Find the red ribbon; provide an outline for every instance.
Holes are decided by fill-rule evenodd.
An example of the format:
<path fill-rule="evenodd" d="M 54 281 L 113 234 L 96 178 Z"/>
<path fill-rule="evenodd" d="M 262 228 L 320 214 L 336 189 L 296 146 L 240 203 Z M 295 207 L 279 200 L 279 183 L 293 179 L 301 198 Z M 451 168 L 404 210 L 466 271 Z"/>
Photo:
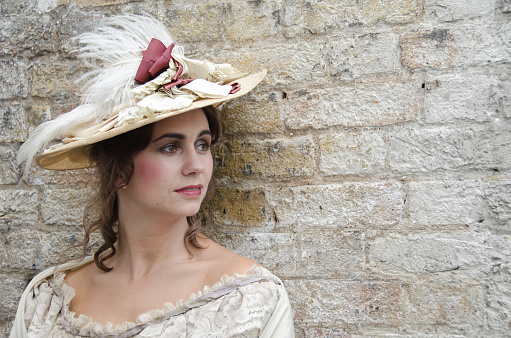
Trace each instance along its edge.
<path fill-rule="evenodd" d="M 160 74 L 169 67 L 169 63 L 172 58 L 171 53 L 172 49 L 174 48 L 174 44 L 172 44 L 167 48 L 162 42 L 158 40 L 153 38 L 150 43 L 147 49 L 142 52 L 143 58 L 135 76 L 135 80 L 141 83 L 145 83 L 153 79 Z"/>
<path fill-rule="evenodd" d="M 194 80 L 195 79 L 183 79 L 179 78 L 183 71 L 183 66 L 172 57 L 171 53 L 174 47 L 173 43 L 167 48 L 163 43 L 157 39 L 153 38 L 150 42 L 148 48 L 142 52 L 143 58 L 135 76 L 135 80 L 143 84 L 152 80 L 155 78 L 168 68 L 171 60 L 174 63 L 177 69 L 171 81 L 162 87 L 166 90 L 170 89 L 171 87 L 184 85 Z M 230 94 L 232 94 L 240 90 L 240 84 L 236 82 L 229 83 L 232 87 Z"/>

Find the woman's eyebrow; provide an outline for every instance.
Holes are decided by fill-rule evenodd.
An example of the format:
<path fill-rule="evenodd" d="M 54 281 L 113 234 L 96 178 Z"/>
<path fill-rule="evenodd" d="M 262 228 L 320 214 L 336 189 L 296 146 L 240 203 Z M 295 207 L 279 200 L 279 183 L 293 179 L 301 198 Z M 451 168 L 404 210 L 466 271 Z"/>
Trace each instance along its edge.
<path fill-rule="evenodd" d="M 167 133 L 162 135 L 153 141 L 152 141 L 153 143 L 158 141 L 164 138 L 173 138 L 181 140 L 185 139 L 185 137 L 183 134 L 175 133 Z M 211 135 L 211 134 L 210 130 L 204 130 L 199 134 L 199 138 L 200 137 L 204 135 Z"/>
<path fill-rule="evenodd" d="M 175 133 L 167 133 L 162 135 L 156 139 L 152 141 L 153 143 L 158 141 L 164 138 L 173 138 L 182 140 L 186 138 L 185 137 L 183 134 Z"/>

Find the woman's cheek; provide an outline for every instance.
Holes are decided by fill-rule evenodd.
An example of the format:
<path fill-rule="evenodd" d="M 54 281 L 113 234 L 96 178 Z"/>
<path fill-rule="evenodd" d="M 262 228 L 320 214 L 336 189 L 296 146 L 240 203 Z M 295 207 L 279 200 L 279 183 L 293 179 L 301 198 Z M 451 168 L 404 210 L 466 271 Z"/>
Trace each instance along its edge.
<path fill-rule="evenodd" d="M 134 166 L 134 174 L 139 177 L 139 178 L 142 183 L 149 184 L 155 183 L 160 184 L 164 183 L 161 179 L 168 179 L 170 175 L 166 172 L 165 167 L 160 161 L 152 159 L 145 158 L 141 158 Z"/>

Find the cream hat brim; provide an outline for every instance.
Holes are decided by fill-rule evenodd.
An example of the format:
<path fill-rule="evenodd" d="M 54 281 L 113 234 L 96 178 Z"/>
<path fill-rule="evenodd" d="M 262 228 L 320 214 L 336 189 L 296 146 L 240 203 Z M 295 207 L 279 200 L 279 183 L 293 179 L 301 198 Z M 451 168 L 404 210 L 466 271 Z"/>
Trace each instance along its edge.
<path fill-rule="evenodd" d="M 241 87 L 239 91 L 233 94 L 230 94 L 223 98 L 211 99 L 202 99 L 194 101 L 189 107 L 182 109 L 159 114 L 128 124 L 123 125 L 106 131 L 100 131 L 88 137 L 75 140 L 69 143 L 55 146 L 47 150 L 36 157 L 36 163 L 41 167 L 46 169 L 57 170 L 80 169 L 93 167 L 95 163 L 91 163 L 89 156 L 90 145 L 158 121 L 193 110 L 212 105 L 216 106 L 226 101 L 245 95 L 253 89 L 262 81 L 268 70 L 262 70 L 260 72 L 246 76 L 237 80 Z"/>

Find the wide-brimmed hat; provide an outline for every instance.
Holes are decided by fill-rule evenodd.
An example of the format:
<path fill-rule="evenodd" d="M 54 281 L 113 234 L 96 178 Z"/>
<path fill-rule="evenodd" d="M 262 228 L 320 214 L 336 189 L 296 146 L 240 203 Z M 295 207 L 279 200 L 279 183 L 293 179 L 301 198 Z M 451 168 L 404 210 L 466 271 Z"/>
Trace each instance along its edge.
<path fill-rule="evenodd" d="M 36 157 L 36 163 L 43 168 L 56 170 L 79 169 L 95 166 L 89 159 L 90 145 L 178 114 L 212 105 L 216 106 L 226 101 L 245 95 L 261 82 L 266 74 L 265 69 L 253 74 L 243 73 L 228 64 L 215 64 L 208 61 L 199 61 L 184 57 L 183 48 L 176 44 L 166 29 L 160 22 L 148 15 L 124 15 L 104 19 L 96 31 L 79 35 L 75 38 L 80 45 L 77 57 L 83 59 L 93 69 L 77 80 L 85 84 L 82 89 L 83 95 L 81 104 L 71 111 L 38 126 L 18 151 L 18 165 L 27 160 L 25 171 L 27 171 L 35 155 L 57 137 L 62 138 L 61 142 L 51 147 Z"/>

